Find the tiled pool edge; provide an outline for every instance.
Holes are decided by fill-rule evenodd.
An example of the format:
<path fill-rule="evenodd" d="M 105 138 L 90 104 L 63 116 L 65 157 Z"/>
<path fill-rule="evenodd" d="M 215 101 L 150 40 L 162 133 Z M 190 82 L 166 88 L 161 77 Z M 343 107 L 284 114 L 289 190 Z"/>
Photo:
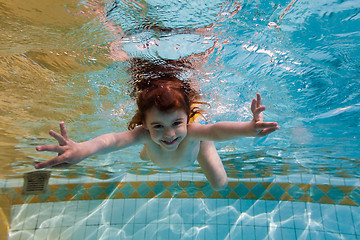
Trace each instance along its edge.
<path fill-rule="evenodd" d="M 11 204 L 18 204 L 69 201 L 86 200 L 117 199 L 152 198 L 198 198 L 221 199 L 238 199 L 261 200 L 291 201 L 356 206 L 360 206 L 360 187 L 352 186 L 317 184 L 296 183 L 274 182 L 232 181 L 231 180 L 224 190 L 218 191 L 214 191 L 207 181 L 134 181 L 126 182 L 122 181 L 120 182 L 105 182 L 83 183 L 55 184 L 49 185 L 45 193 L 36 195 L 22 195 L 22 187 L 2 188 L 0 193 L 4 193 L 11 196 Z"/>

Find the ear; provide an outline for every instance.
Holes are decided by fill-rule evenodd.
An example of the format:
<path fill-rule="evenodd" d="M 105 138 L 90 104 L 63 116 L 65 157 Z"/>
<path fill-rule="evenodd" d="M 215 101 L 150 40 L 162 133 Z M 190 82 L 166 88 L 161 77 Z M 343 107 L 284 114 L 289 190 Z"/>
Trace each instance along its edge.
<path fill-rule="evenodd" d="M 147 126 L 145 121 L 143 121 L 142 126 L 147 130 L 149 130 Z"/>

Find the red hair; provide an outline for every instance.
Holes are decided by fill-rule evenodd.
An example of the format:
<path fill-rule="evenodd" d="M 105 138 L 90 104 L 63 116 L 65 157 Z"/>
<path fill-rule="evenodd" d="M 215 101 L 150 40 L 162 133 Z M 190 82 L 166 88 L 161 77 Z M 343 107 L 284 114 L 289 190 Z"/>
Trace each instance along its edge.
<path fill-rule="evenodd" d="M 128 125 L 128 129 L 134 129 L 137 125 L 142 125 L 145 119 L 145 115 L 147 111 L 154 107 L 163 112 L 167 112 L 175 110 L 184 110 L 188 117 L 188 120 L 197 114 L 201 114 L 201 110 L 194 105 L 203 103 L 199 102 L 200 96 L 197 91 L 192 88 L 189 82 L 181 80 L 176 76 L 179 72 L 177 68 L 173 64 L 173 60 L 171 63 L 171 67 L 169 61 L 159 63 L 136 59 L 137 63 L 139 62 L 148 64 L 144 67 L 148 69 L 147 73 L 139 74 L 139 68 L 137 68 L 135 77 L 133 74 L 132 84 L 134 87 L 132 95 L 136 99 L 136 103 L 138 108 L 136 113 Z M 152 68 L 148 66 L 152 64 Z"/>

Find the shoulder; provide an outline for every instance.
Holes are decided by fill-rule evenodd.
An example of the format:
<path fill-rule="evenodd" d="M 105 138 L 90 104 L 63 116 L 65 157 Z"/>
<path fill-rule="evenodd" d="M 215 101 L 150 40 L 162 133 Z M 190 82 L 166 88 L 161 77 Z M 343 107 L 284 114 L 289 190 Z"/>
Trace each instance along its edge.
<path fill-rule="evenodd" d="M 144 144 L 149 141 L 151 140 L 151 138 L 148 130 L 143 126 L 139 126 L 129 131 L 138 142 Z"/>
<path fill-rule="evenodd" d="M 209 133 L 211 132 L 211 128 L 212 124 L 203 124 L 205 125 L 198 123 L 191 123 L 189 124 L 188 125 L 188 136 L 192 138 L 192 139 L 201 140 L 207 140 L 208 138 Z"/>

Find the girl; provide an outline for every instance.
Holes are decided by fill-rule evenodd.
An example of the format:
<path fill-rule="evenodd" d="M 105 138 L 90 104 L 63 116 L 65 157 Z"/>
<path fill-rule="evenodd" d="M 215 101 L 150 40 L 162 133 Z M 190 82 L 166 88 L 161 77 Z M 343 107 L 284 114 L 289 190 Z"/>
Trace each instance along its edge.
<path fill-rule="evenodd" d="M 162 71 L 165 67 L 161 70 L 154 68 L 158 73 L 155 78 L 154 75 L 133 74 L 134 95 L 138 109 L 129 124 L 129 130 L 119 133 L 109 133 L 85 142 L 77 143 L 69 139 L 64 123 L 60 123 L 61 135 L 51 129 L 49 134 L 58 141 L 59 145 L 51 145 L 37 146 L 36 151 L 45 151 L 58 152 L 58 156 L 50 160 L 34 165 L 38 169 L 48 167 L 69 167 L 96 153 L 118 150 L 133 145 L 142 144 L 143 148 L 140 154 L 140 159 L 149 159 L 161 168 L 181 168 L 192 165 L 196 158 L 214 190 L 219 190 L 227 185 L 227 176 L 223 165 L 214 145 L 213 141 L 223 141 L 245 136 L 253 137 L 264 136 L 280 128 L 276 122 L 263 122 L 263 112 L 266 107 L 261 105 L 261 96 L 257 93 L 257 98 L 252 101 L 251 108 L 254 118 L 248 122 L 220 122 L 202 125 L 190 121 L 194 116 L 202 112 L 194 105 L 199 104 L 199 94 L 186 82 L 181 80 L 172 73 Z"/>

